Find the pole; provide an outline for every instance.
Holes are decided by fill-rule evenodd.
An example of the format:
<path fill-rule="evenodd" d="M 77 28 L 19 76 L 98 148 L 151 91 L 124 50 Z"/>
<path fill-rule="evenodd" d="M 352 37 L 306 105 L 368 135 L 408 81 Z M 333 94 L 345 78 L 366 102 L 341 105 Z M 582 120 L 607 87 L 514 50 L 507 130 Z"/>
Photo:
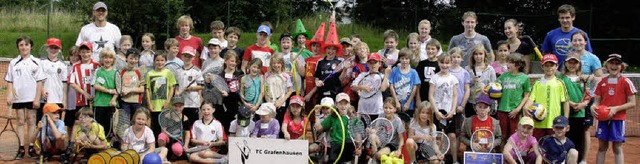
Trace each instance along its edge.
<path fill-rule="evenodd" d="M 231 20 L 230 15 L 230 6 L 232 1 L 227 1 L 227 26 L 230 26 L 230 18 Z"/>
<path fill-rule="evenodd" d="M 50 38 L 50 28 L 51 24 L 50 20 L 50 16 L 53 9 L 53 0 L 50 0 L 49 3 L 49 9 L 47 11 L 47 38 Z"/>

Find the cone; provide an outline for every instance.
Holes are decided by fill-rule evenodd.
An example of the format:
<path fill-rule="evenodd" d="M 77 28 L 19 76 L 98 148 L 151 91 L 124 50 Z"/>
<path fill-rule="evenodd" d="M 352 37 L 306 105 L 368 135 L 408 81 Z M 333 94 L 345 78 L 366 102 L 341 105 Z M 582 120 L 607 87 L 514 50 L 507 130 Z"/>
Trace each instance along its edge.
<path fill-rule="evenodd" d="M 336 26 L 335 22 L 331 22 L 330 24 L 329 31 L 327 38 L 325 42 L 322 46 L 322 50 L 321 48 L 323 54 L 327 54 L 326 53 L 325 49 L 332 46 L 337 48 L 336 56 L 337 55 L 342 55 L 343 46 L 341 45 L 339 40 Z"/>
<path fill-rule="evenodd" d="M 312 48 L 311 47 L 311 43 L 319 43 L 321 46 L 321 48 L 324 41 L 325 25 L 324 21 L 318 28 L 314 36 L 311 40 L 307 39 L 305 44 L 308 49 Z"/>
<path fill-rule="evenodd" d="M 296 24 L 296 29 L 292 36 L 295 38 L 293 39 L 297 39 L 298 34 L 299 35 L 304 35 L 307 39 L 311 36 L 310 35 L 306 30 L 301 20 L 302 19 L 297 19 Z"/>

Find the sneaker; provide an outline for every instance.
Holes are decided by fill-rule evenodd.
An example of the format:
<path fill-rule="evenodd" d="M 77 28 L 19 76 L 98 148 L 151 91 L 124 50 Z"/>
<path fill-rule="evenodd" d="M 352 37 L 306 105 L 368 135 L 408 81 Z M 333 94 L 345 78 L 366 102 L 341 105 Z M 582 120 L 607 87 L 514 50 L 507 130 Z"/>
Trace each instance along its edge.
<path fill-rule="evenodd" d="M 38 157 L 38 154 L 37 154 L 35 149 L 31 148 L 28 150 L 28 153 L 31 158 L 32 157 Z"/>
<path fill-rule="evenodd" d="M 60 155 L 60 162 L 64 164 L 68 164 L 69 163 L 68 158 L 68 154 L 64 153 L 63 153 L 61 154 Z"/>
<path fill-rule="evenodd" d="M 23 159 L 23 158 L 25 154 L 25 150 L 23 149 L 19 149 L 19 150 L 14 159 L 15 160 L 19 160 Z"/>

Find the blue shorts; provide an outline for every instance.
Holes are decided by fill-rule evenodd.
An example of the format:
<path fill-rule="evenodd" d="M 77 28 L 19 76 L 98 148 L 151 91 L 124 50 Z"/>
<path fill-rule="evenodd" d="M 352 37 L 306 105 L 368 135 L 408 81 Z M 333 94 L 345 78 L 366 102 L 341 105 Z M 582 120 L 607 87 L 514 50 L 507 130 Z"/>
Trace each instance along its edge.
<path fill-rule="evenodd" d="M 596 133 L 595 135 L 598 139 L 607 141 L 616 142 L 625 142 L 625 122 L 622 120 L 608 120 L 606 121 L 599 121 L 597 127 Z"/>

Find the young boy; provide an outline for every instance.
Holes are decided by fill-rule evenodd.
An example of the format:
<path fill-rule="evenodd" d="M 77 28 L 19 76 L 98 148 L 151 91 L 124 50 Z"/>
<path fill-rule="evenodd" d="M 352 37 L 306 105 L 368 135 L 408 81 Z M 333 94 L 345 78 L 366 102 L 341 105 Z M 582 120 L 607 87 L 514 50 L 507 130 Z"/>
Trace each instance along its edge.
<path fill-rule="evenodd" d="M 500 83 L 503 90 L 502 97 L 499 101 L 499 106 L 495 117 L 500 121 L 500 125 L 503 135 L 510 136 L 516 131 L 521 113 L 525 103 L 528 101 L 531 90 L 530 81 L 529 77 L 523 73 L 525 64 L 521 54 L 517 53 L 513 53 L 507 57 L 508 65 L 507 63 L 508 72 L 504 73 L 496 79 L 496 82 Z"/>
<path fill-rule="evenodd" d="M 137 109 L 141 107 L 144 90 L 144 86 L 142 85 L 143 79 L 142 73 L 137 67 L 139 63 L 140 54 L 139 50 L 135 48 L 132 48 L 126 51 L 127 62 L 127 66 L 123 69 L 118 71 L 116 75 L 116 88 L 120 95 L 120 100 L 119 104 L 121 108 L 128 112 L 131 119 Z"/>
<path fill-rule="evenodd" d="M 575 148 L 574 143 L 570 139 L 566 137 L 566 133 L 570 130 L 569 122 L 568 118 L 562 115 L 559 115 L 553 119 L 553 129 L 554 133 L 552 137 L 542 138 L 541 141 L 543 146 L 539 148 L 546 150 L 546 155 L 544 158 L 548 160 L 552 163 L 561 163 L 576 164 L 578 157 L 578 152 Z"/>
<path fill-rule="evenodd" d="M 456 108 L 458 100 L 458 81 L 456 77 L 449 73 L 449 69 L 453 60 L 449 54 L 445 54 L 438 56 L 438 65 L 441 70 L 430 79 L 429 99 L 430 102 L 434 102 L 436 111 L 434 115 L 437 128 L 440 131 L 444 131 L 449 137 L 450 142 L 457 142 L 456 133 L 456 128 L 453 117 L 457 112 Z M 450 151 L 453 157 L 453 161 L 457 163 L 457 151 Z M 453 143 L 451 147 L 456 147 Z"/>
<path fill-rule="evenodd" d="M 226 37 L 224 29 L 224 23 L 221 21 L 217 20 L 211 22 L 210 27 L 211 31 L 212 39 L 218 39 L 220 42 L 220 48 L 223 49 L 227 48 L 229 43 L 225 38 Z M 208 60 L 206 59 L 210 58 L 209 50 L 206 47 L 204 50 L 203 48 L 202 55 L 199 57 L 203 60 L 202 61 Z M 223 56 L 224 54 L 220 55 Z"/>
<path fill-rule="evenodd" d="M 193 28 L 194 28 L 193 23 L 193 21 L 191 17 L 187 15 L 182 15 L 184 16 L 179 17 L 176 23 L 177 27 L 179 31 L 179 35 L 175 38 L 179 43 L 179 50 L 182 50 L 184 47 L 188 46 L 192 47 L 197 50 L 196 53 L 196 58 L 192 61 L 195 66 L 199 68 L 201 68 L 202 61 L 200 59 L 201 52 L 204 50 L 202 39 L 196 36 L 191 35 L 190 33 Z M 176 54 L 178 58 L 182 59 L 182 55 L 181 51 L 180 52 Z"/>
<path fill-rule="evenodd" d="M 373 54 L 368 55 L 368 59 L 367 64 L 369 68 L 369 71 L 360 73 L 353 81 L 351 85 L 352 90 L 356 92 L 363 91 L 377 91 L 372 96 L 368 97 L 360 96 L 360 99 L 358 101 L 358 112 L 369 115 L 371 120 L 375 120 L 378 116 L 380 114 L 384 112 L 383 107 L 383 99 L 382 92 L 386 91 L 389 86 L 389 79 L 390 69 L 385 70 L 385 74 L 380 73 L 379 71 L 382 64 L 381 56 L 376 53 L 371 53 Z M 360 85 L 360 83 L 364 78 L 365 76 L 373 76 L 373 81 L 382 83 L 381 84 L 380 88 L 374 88 L 370 87 L 372 86 Z"/>
<path fill-rule="evenodd" d="M 596 135 L 599 140 L 599 147 L 596 160 L 596 163 L 601 164 L 605 162 L 605 155 L 609 146 L 609 142 L 612 142 L 613 146 L 612 145 L 616 163 L 624 163 L 624 155 L 622 145 L 625 141 L 625 122 L 627 119 L 627 110 L 635 108 L 636 101 L 635 96 L 637 92 L 636 88 L 631 80 L 621 75 L 622 71 L 627 68 L 627 64 L 623 62 L 620 54 L 611 54 L 604 64 L 604 66 L 610 74 L 607 78 L 601 80 L 596 86 L 594 104 L 590 107 L 594 118 L 598 118 L 600 113 L 596 111 L 599 106 L 604 106 L 609 109 L 609 114 L 606 116 L 607 120 L 599 120 Z"/>
<path fill-rule="evenodd" d="M 199 119 L 198 115 L 198 111 L 203 100 L 201 97 L 204 83 L 204 78 L 200 69 L 194 66 L 190 61 L 194 60 L 195 56 L 192 50 L 184 50 L 182 56 L 185 62 L 186 61 L 185 65 L 178 70 L 175 75 L 178 86 L 175 95 L 178 95 L 184 98 L 184 108 L 183 112 L 186 117 L 190 120 L 194 121 Z"/>
<path fill-rule="evenodd" d="M 170 70 L 171 71 L 175 74 L 184 64 L 183 60 L 182 59 L 177 57 L 179 52 L 184 53 L 184 47 L 187 47 L 185 46 L 180 46 L 180 44 L 177 40 L 173 38 L 170 38 L 165 41 L 165 49 L 167 53 L 167 59 L 165 64 L 165 68 Z M 183 48 L 181 49 L 178 48 Z"/>
<path fill-rule="evenodd" d="M 297 19 L 296 22 L 296 31 L 292 35 L 296 44 L 295 43 L 295 47 L 292 48 L 292 52 L 295 52 L 299 54 L 305 59 L 314 55 L 309 49 L 311 47 L 306 46 L 306 42 L 308 38 L 309 40 L 310 35 L 306 30 L 303 23 L 302 23 L 301 19 Z"/>
<path fill-rule="evenodd" d="M 76 152 L 87 156 L 99 152 L 108 148 L 110 144 L 106 138 L 105 134 L 104 127 L 96 122 L 94 119 L 94 115 L 93 110 L 87 107 L 84 107 L 79 110 L 78 115 L 78 125 L 73 128 L 73 135 L 70 144 L 67 148 L 80 147 L 82 152 Z"/>
<path fill-rule="evenodd" d="M 224 59 L 220 57 L 221 46 L 219 45 L 221 44 L 219 40 L 215 38 L 213 38 L 208 42 L 207 47 L 208 50 L 209 48 L 209 54 L 210 54 L 209 58 L 204 61 L 202 67 L 203 72 L 217 74 L 215 75 L 220 74 L 223 70 L 224 63 Z"/>
<path fill-rule="evenodd" d="M 418 88 L 416 87 L 420 84 L 420 80 L 416 71 L 410 65 L 410 56 L 413 52 L 407 48 L 403 48 L 398 55 L 399 62 L 397 67 L 393 67 L 389 77 L 389 81 L 392 85 L 391 90 L 391 96 L 395 99 L 396 103 L 398 112 L 402 112 L 408 114 L 409 116 L 413 116 L 414 110 L 414 99 Z"/>
<path fill-rule="evenodd" d="M 183 136 L 179 136 L 184 138 L 184 145 L 182 145 L 178 141 L 174 139 L 169 137 L 164 130 L 159 134 L 157 138 L 157 142 L 158 146 L 162 149 L 167 149 L 171 151 L 174 156 L 173 157 L 179 158 L 183 157 L 183 153 L 188 147 L 190 142 L 191 130 L 192 124 L 188 117 L 183 117 L 182 124 Z M 171 106 L 180 116 L 184 116 L 183 112 L 184 110 L 184 104 L 185 102 L 183 97 L 179 96 L 174 96 L 171 100 Z M 165 155 L 165 157 L 169 157 L 169 155 Z"/>
<path fill-rule="evenodd" d="M 390 141 L 387 145 L 376 145 L 377 143 L 375 135 L 372 135 L 373 139 L 371 139 L 372 146 L 372 151 L 375 152 L 375 158 L 382 161 L 381 156 L 388 154 L 392 154 L 396 157 L 401 157 L 405 139 L 402 137 L 405 132 L 405 127 L 403 122 L 400 118 L 396 113 L 396 108 L 395 106 L 396 100 L 388 96 L 384 101 L 384 118 L 390 121 L 394 129 L 393 133 L 395 133 Z"/>
<path fill-rule="evenodd" d="M 91 43 L 87 42 L 82 42 L 79 47 L 80 55 L 81 59 L 80 62 L 73 65 L 73 69 L 69 77 L 68 81 L 71 87 L 77 91 L 76 102 L 76 109 L 78 110 L 86 106 L 88 107 L 94 95 L 94 90 L 91 84 L 91 80 L 95 74 L 95 70 L 100 66 L 97 62 L 93 61 L 91 57 L 92 53 L 92 47 Z"/>
<path fill-rule="evenodd" d="M 235 137 L 249 137 L 251 132 L 255 126 L 255 122 L 251 119 L 252 114 L 250 108 L 246 106 L 243 106 L 239 107 L 238 112 L 235 119 L 230 123 L 230 129 L 229 127 L 230 135 L 230 136 Z"/>
<path fill-rule="evenodd" d="M 293 44 L 293 39 L 291 34 L 285 32 L 281 35 L 280 40 L 280 46 L 281 52 L 284 60 L 285 66 L 284 64 L 285 71 L 289 74 L 292 79 L 291 80 L 294 84 L 295 88 L 294 90 L 297 95 L 304 95 L 303 91 L 302 77 L 304 74 L 305 62 L 303 57 L 296 52 L 292 52 Z M 293 71 L 295 68 L 295 75 Z"/>
<path fill-rule="evenodd" d="M 332 112 L 324 117 L 321 121 L 316 121 L 314 126 L 317 133 L 325 132 L 325 135 L 328 135 L 327 141 L 330 146 L 330 150 L 328 150 L 328 162 L 333 163 L 337 163 L 333 161 L 339 161 L 339 163 L 351 161 L 353 157 L 354 146 L 350 138 L 350 133 L 344 133 L 345 141 L 343 146 L 342 144 L 343 138 L 342 131 L 349 131 L 347 126 L 342 127 L 344 125 L 348 125 L 347 108 L 345 107 L 349 106 L 349 96 L 343 93 L 339 93 L 336 99 L 339 103 L 335 106 L 338 113 Z M 316 116 L 319 117 L 320 115 L 321 109 L 326 109 L 324 106 L 329 106 L 334 107 L 334 101 L 329 97 L 324 97 L 321 101 L 322 108 L 315 108 L 318 109 L 314 111 Z M 339 159 L 338 156 L 342 147 L 344 152 Z M 341 119 L 340 121 L 339 116 Z"/>
<path fill-rule="evenodd" d="M 40 152 L 45 154 L 45 158 L 50 158 L 53 152 L 62 152 L 65 150 L 67 141 L 67 131 L 65 127 L 64 121 L 60 120 L 60 114 L 64 109 L 60 107 L 55 103 L 48 103 L 44 105 L 42 113 L 47 116 L 47 120 L 46 127 L 43 127 L 43 123 L 39 120 L 37 132 L 41 132 L 41 128 L 46 128 L 46 134 L 38 134 L 38 137 L 36 138 L 36 142 L 40 142 L 42 137 L 46 137 L 45 152 Z M 61 155 L 61 163 L 67 160 L 65 155 Z"/>
<path fill-rule="evenodd" d="M 331 97 L 335 97 L 337 93 L 341 92 L 342 86 L 339 76 L 341 72 L 341 68 L 338 68 L 343 59 L 336 56 L 342 53 L 342 46 L 338 40 L 338 35 L 336 27 L 335 22 L 330 23 L 329 33 L 325 42 L 322 47 L 322 52 L 327 53 L 325 57 L 317 62 L 316 69 L 314 74 L 315 82 L 317 89 L 317 93 L 318 98 Z"/>
<path fill-rule="evenodd" d="M 384 32 L 384 49 L 382 49 L 377 52 L 378 54 L 382 55 L 383 59 L 383 61 L 385 64 L 384 68 L 393 66 L 393 65 L 397 63 L 399 50 L 397 49 L 398 41 L 398 35 L 395 31 L 391 30 L 388 30 Z"/>
<path fill-rule="evenodd" d="M 467 145 L 467 151 L 473 150 L 479 150 L 482 152 L 488 152 L 488 149 L 492 149 L 492 152 L 496 152 L 499 151 L 495 148 L 501 145 L 502 137 L 501 128 L 500 130 L 499 121 L 494 118 L 489 116 L 489 113 L 492 101 L 487 94 L 481 94 L 475 101 L 474 107 L 476 114 L 470 117 L 465 118 L 462 128 L 462 133 L 460 137 L 461 142 Z M 488 130 L 493 133 L 494 141 L 493 145 L 481 145 L 471 140 L 472 134 L 478 130 Z M 480 138 L 483 135 L 479 135 Z M 474 149 L 470 148 L 475 147 Z"/>
<path fill-rule="evenodd" d="M 61 107 L 65 107 L 67 100 L 67 94 L 68 82 L 67 84 L 68 76 L 68 70 L 67 65 L 63 62 L 59 56 L 61 51 L 61 41 L 56 38 L 49 38 L 47 41 L 47 60 L 40 60 L 43 68 L 43 72 L 46 77 L 43 83 L 42 95 L 43 103 L 39 106 L 43 107 L 45 103 L 54 103 Z M 41 118 L 43 113 L 42 114 L 42 110 L 38 110 L 37 113 L 36 118 Z"/>
<path fill-rule="evenodd" d="M 547 111 L 547 115 L 544 120 L 535 122 L 533 137 L 540 138 L 544 136 L 554 134 L 552 127 L 553 121 L 552 119 L 560 115 L 569 116 L 569 104 L 566 100 L 566 88 L 564 84 L 560 79 L 556 78 L 556 72 L 558 65 L 558 60 L 554 54 L 548 54 L 544 56 L 542 61 L 544 73 L 543 77 L 535 82 L 532 88 L 531 93 L 525 107 L 529 107 L 535 103 L 543 106 Z M 526 116 L 532 117 L 529 110 L 524 112 Z M 568 109 L 563 111 L 562 109 Z"/>
<path fill-rule="evenodd" d="M 224 56 L 227 52 L 227 51 L 231 50 L 236 52 L 236 54 L 240 55 L 244 54 L 244 50 L 237 45 L 241 35 L 241 30 L 238 28 L 233 26 L 226 29 L 224 34 L 227 42 L 228 43 L 226 47 L 222 49 L 220 53 L 222 59 Z M 237 65 L 238 68 L 239 70 L 241 65 Z"/>
<path fill-rule="evenodd" d="M 566 56 L 568 56 L 571 51 L 572 53 L 571 37 L 575 32 L 583 30 L 573 26 L 573 21 L 575 20 L 576 12 L 573 6 L 568 4 L 564 4 L 559 7 L 557 11 L 558 17 L 558 21 L 561 25 L 561 26 L 548 32 L 544 40 L 540 50 L 545 54 L 550 53 L 555 54 L 560 61 L 564 61 Z M 585 50 L 591 52 L 592 48 L 588 36 L 585 37 L 587 44 L 586 42 Z M 559 68 L 562 68 L 563 64 L 559 64 Z"/>
<path fill-rule="evenodd" d="M 454 47 L 459 47 L 463 50 L 464 54 L 463 58 L 464 60 L 461 65 L 462 67 L 469 65 L 469 57 L 473 48 L 477 44 L 482 44 L 486 47 L 492 47 L 489 39 L 484 35 L 480 34 L 475 31 L 475 28 L 477 24 L 477 15 L 473 11 L 468 11 L 463 14 L 462 19 L 462 24 L 464 28 L 464 32 L 451 38 L 448 49 L 450 50 Z M 487 56 L 489 61 L 493 61 L 494 57 L 492 49 L 487 49 Z"/>
<path fill-rule="evenodd" d="M 242 57 L 242 63 L 241 70 L 246 73 L 250 73 L 247 70 L 247 65 L 249 61 L 255 58 L 259 59 L 263 62 L 262 74 L 266 73 L 269 67 L 269 63 L 271 56 L 276 52 L 271 48 L 269 46 L 269 41 L 271 34 L 271 29 L 265 25 L 260 25 L 256 33 L 257 43 L 248 47 L 247 47 Z"/>
<path fill-rule="evenodd" d="M 305 102 L 308 102 L 305 111 L 310 111 L 315 106 L 309 104 L 316 104 L 317 100 L 316 95 L 317 88 L 315 82 L 314 74 L 315 74 L 318 61 L 325 57 L 320 53 L 323 42 L 324 44 L 325 23 L 323 22 L 318 28 L 314 36 L 311 40 L 306 40 L 305 44 L 307 49 L 313 54 L 313 56 L 306 58 L 305 61 L 306 64 L 304 77 L 305 83 Z"/>
<path fill-rule="evenodd" d="M 431 23 L 428 19 L 424 19 L 419 22 L 418 27 L 420 46 L 419 51 L 420 49 L 420 61 L 422 61 L 430 58 L 428 52 L 429 54 L 428 44 L 433 40 L 437 40 L 431 37 L 430 34 L 432 27 L 431 28 Z M 442 54 L 443 52 L 439 42 L 438 47 L 435 54 L 438 56 Z M 428 96 L 423 96 L 426 97 Z"/>
<path fill-rule="evenodd" d="M 416 101 L 419 102 L 426 101 L 429 99 L 428 97 L 430 85 L 429 81 L 434 75 L 440 71 L 440 67 L 439 69 L 438 64 L 437 58 L 439 49 L 441 49 L 441 43 L 435 39 L 430 39 L 426 44 L 426 55 L 428 58 L 419 62 L 416 68 L 416 72 L 418 73 L 419 78 L 421 82 L 418 88 L 418 92 L 416 96 Z"/>

